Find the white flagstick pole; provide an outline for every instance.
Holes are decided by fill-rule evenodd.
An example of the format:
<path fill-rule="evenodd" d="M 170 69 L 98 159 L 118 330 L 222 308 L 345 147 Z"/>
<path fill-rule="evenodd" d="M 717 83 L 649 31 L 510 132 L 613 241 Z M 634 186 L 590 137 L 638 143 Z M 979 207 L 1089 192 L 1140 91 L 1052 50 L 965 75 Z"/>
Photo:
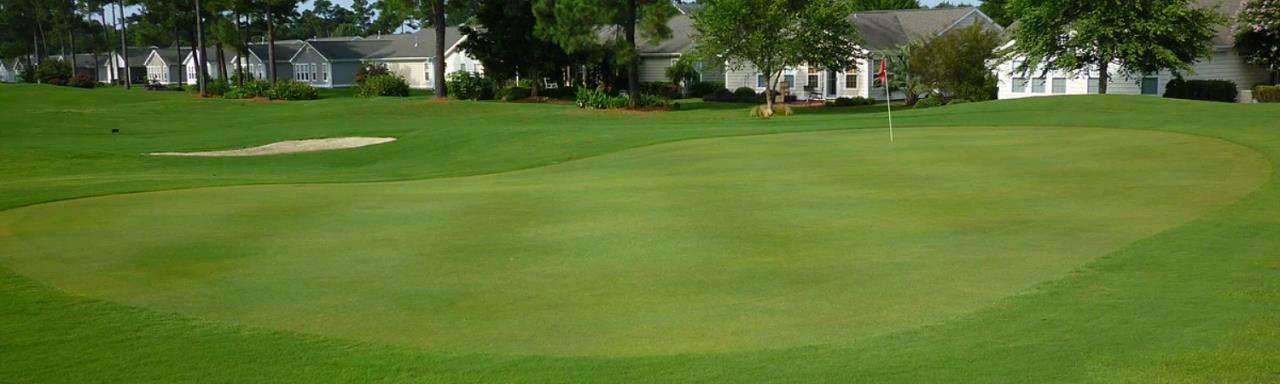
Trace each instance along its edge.
<path fill-rule="evenodd" d="M 894 136 L 892 118 L 891 98 L 890 93 L 889 87 L 887 85 L 887 78 L 888 76 L 886 72 L 886 75 L 884 83 L 886 91 L 886 104 L 888 111 L 889 124 L 889 128 L 891 143 L 894 142 Z"/>

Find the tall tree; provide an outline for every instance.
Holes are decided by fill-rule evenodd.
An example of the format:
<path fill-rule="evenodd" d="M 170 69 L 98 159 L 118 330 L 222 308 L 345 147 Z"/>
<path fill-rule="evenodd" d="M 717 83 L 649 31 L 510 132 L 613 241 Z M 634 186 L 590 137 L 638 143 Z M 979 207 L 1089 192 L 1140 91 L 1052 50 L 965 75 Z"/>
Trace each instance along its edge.
<path fill-rule="evenodd" d="M 997 81 L 993 74 L 993 68 L 988 64 L 994 61 L 996 49 L 1002 44 L 1001 36 L 995 29 L 983 24 L 975 24 L 968 27 L 953 30 L 927 41 L 921 45 L 912 49 L 909 67 L 927 89 L 941 90 L 952 97 L 976 101 L 990 100 L 994 97 Z"/>
<path fill-rule="evenodd" d="M 358 35 L 364 35 L 368 33 L 373 15 L 372 9 L 369 4 L 368 0 L 353 0 L 351 7 L 352 19 L 349 21 L 356 26 Z"/>
<path fill-rule="evenodd" d="M 679 11 L 667 0 L 537 0 L 534 4 L 534 13 L 537 19 L 535 33 L 541 38 L 555 42 L 571 54 L 599 47 L 601 43 L 599 32 L 602 28 L 610 32 L 606 44 L 614 49 L 618 64 L 626 68 L 628 86 L 629 104 L 633 109 L 638 103 L 640 93 L 638 68 L 640 59 L 636 49 L 637 34 L 652 43 L 670 38 L 671 32 L 666 22 Z"/>
<path fill-rule="evenodd" d="M 922 8 L 917 0 L 852 0 L 850 1 L 854 11 L 892 10 L 909 9 L 917 9 Z"/>
<path fill-rule="evenodd" d="M 1044 73 L 1053 70 L 1080 71 L 1095 67 L 1100 75 L 1099 92 L 1105 95 L 1113 66 L 1118 64 L 1120 73 L 1126 76 L 1169 70 L 1176 73 L 1188 72 L 1195 61 L 1209 55 L 1215 30 L 1225 19 L 1215 11 L 1191 7 L 1190 0 L 1013 0 L 1009 9 L 1020 16 L 1021 26 L 1013 31 L 1016 40 L 1012 50 L 1026 59 L 1017 70 L 1025 73 L 1041 68 Z"/>
<path fill-rule="evenodd" d="M 124 0 L 117 1 L 118 11 L 117 19 L 120 24 L 120 36 L 121 54 L 123 61 L 124 68 L 122 72 L 124 86 L 126 90 L 130 89 L 132 80 L 131 66 L 127 43 L 127 21 L 124 17 Z"/>
<path fill-rule="evenodd" d="M 432 4 L 432 21 L 435 31 L 435 46 L 433 71 L 434 85 L 434 96 L 438 99 L 443 99 L 447 97 L 447 86 L 444 80 L 446 65 L 445 55 L 447 47 L 445 47 L 446 42 L 445 7 L 445 0 L 434 0 Z"/>
<path fill-rule="evenodd" d="M 483 64 L 487 76 L 500 80 L 506 80 L 522 75 L 534 81 L 530 95 L 538 98 L 542 75 L 567 62 L 567 56 L 558 45 L 535 36 L 534 31 L 536 20 L 532 11 L 533 0 L 482 0 L 476 18 L 479 23 L 485 27 L 481 29 L 469 27 L 461 28 L 467 37 L 461 44 L 461 48 Z"/>
<path fill-rule="evenodd" d="M 1280 74 L 1280 0 L 1247 0 L 1237 17 L 1236 35 L 1237 41 L 1237 47 L 1250 63 L 1264 67 L 1271 72 L 1271 84 L 1277 84 L 1277 74 Z"/>
<path fill-rule="evenodd" d="M 202 0 L 194 0 L 195 3 L 193 9 L 196 22 L 196 37 L 197 47 L 192 56 L 197 70 L 197 84 L 199 93 L 201 97 L 208 97 L 207 89 L 208 71 L 207 64 L 209 60 L 205 57 L 207 53 L 205 42 L 204 29 L 204 10 Z"/>
<path fill-rule="evenodd" d="M 979 8 L 982 12 L 993 19 L 998 24 L 1002 26 L 1010 26 L 1016 19 L 1013 14 L 1008 10 L 1009 0 L 983 0 Z"/>
<path fill-rule="evenodd" d="M 722 0 L 707 0 L 702 11 L 692 15 L 696 29 L 695 42 L 697 55 L 711 61 L 727 61 L 730 68 L 739 69 L 749 64 L 761 72 L 766 78 L 766 94 L 772 95 L 785 68 L 801 64 L 830 69 L 844 69 L 853 68 L 860 56 L 858 31 L 845 18 L 853 11 L 848 3 L 831 1 Z M 773 114 L 773 97 L 766 97 L 765 117 Z"/>

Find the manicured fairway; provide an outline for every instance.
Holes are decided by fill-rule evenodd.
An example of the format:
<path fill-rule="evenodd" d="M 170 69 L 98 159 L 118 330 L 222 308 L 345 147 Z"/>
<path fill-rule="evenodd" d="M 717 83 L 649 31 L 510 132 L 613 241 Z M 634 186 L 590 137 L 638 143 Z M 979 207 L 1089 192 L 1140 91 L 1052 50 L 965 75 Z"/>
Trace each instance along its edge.
<path fill-rule="evenodd" d="M 7 267 L 72 293 L 222 321 L 450 351 L 600 355 L 747 350 L 845 342 L 959 316 L 1062 275 L 1093 259 L 1238 199 L 1261 184 L 1269 170 L 1262 158 L 1245 147 L 1194 136 L 1123 130 L 1025 129 L 912 130 L 892 146 L 877 132 L 857 131 L 696 140 L 650 147 L 554 166 L 488 176 L 390 183 L 199 189 L 87 199 L 19 209 L 0 216 L 0 252 Z"/>
<path fill-rule="evenodd" d="M 900 113 L 899 142 L 887 144 L 880 114 L 866 110 L 802 110 L 799 116 L 768 121 L 747 119 L 742 108 L 694 104 L 682 112 L 641 114 L 589 112 L 557 105 L 333 99 L 304 103 L 247 103 L 138 92 L 0 86 L 0 277 L 0 382 L 329 382 L 1081 382 L 1272 382 L 1280 378 L 1280 195 L 1271 177 L 1280 152 L 1280 108 L 1266 105 L 1228 105 L 1130 97 L 1080 97 L 984 103 Z M 143 152 L 224 149 L 290 139 L 341 135 L 395 136 L 398 142 L 358 149 L 256 158 L 154 158 Z M 103 133 L 120 125 L 125 135 Z"/>

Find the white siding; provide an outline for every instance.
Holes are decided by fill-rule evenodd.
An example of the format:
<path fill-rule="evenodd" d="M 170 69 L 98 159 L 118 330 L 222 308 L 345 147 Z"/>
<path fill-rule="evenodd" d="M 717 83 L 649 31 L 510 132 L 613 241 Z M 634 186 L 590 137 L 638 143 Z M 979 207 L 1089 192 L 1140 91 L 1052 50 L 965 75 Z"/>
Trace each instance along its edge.
<path fill-rule="evenodd" d="M 1254 84 L 1263 83 L 1270 79 L 1265 70 L 1248 64 L 1233 49 L 1215 51 L 1211 57 L 1193 65 L 1194 73 L 1184 76 L 1189 79 L 1216 80 L 1229 80 L 1235 82 L 1241 91 L 1243 101 L 1248 101 L 1247 94 Z M 1025 92 L 1014 92 L 1013 79 L 1024 76 L 1013 72 L 1015 61 L 1009 61 L 999 65 L 995 72 L 999 79 L 999 99 L 1012 99 L 1028 97 L 1058 95 L 1051 92 L 1051 85 L 1046 93 L 1033 93 L 1029 84 Z M 1066 95 L 1078 95 L 1098 93 L 1089 89 L 1089 80 L 1098 76 L 1097 72 L 1087 73 L 1072 73 L 1055 70 L 1046 76 L 1050 79 L 1057 77 L 1068 78 Z M 1117 74 L 1113 65 L 1112 78 L 1108 83 L 1108 94 L 1142 95 L 1142 76 L 1135 75 L 1130 78 Z M 1157 79 L 1157 91 L 1154 97 L 1163 95 L 1167 83 L 1175 77 L 1171 73 L 1163 71 L 1153 76 Z M 1025 76 L 1029 78 L 1038 76 L 1039 70 Z"/>
<path fill-rule="evenodd" d="M 790 91 L 800 100 L 807 100 L 808 92 L 804 89 L 810 72 L 816 72 L 818 76 L 818 86 L 816 91 L 820 92 L 824 99 L 831 99 L 837 97 L 871 97 L 871 84 L 874 76 L 868 69 L 870 65 L 869 60 L 863 59 L 857 62 L 856 68 L 852 71 L 835 71 L 836 88 L 834 97 L 828 88 L 830 72 L 819 68 L 812 68 L 806 65 L 796 67 L 791 71 L 784 72 L 784 74 L 794 73 L 796 77 L 796 87 Z M 754 89 L 758 92 L 763 92 L 766 88 L 758 86 L 758 71 L 750 65 L 745 65 L 741 68 L 727 70 L 725 76 L 726 88 L 732 91 L 743 86 Z M 847 75 L 853 75 L 855 80 L 854 87 L 849 87 L 847 80 Z M 879 92 L 875 98 L 883 99 L 883 88 L 876 88 Z M 894 94 L 895 99 L 902 98 L 902 94 Z"/>

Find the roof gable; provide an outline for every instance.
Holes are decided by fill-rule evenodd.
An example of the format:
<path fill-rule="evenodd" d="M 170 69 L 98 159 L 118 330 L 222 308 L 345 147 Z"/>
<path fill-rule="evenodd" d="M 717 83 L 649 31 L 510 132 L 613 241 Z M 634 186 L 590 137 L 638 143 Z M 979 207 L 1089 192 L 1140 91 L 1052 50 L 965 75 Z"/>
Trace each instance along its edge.
<path fill-rule="evenodd" d="M 851 14 L 847 20 L 856 26 L 863 41 L 863 47 L 873 50 L 884 50 L 893 49 L 912 40 L 932 37 L 947 32 L 971 17 L 978 17 L 975 21 L 987 24 L 998 30 L 1003 30 L 978 9 L 970 7 L 862 12 Z"/>

